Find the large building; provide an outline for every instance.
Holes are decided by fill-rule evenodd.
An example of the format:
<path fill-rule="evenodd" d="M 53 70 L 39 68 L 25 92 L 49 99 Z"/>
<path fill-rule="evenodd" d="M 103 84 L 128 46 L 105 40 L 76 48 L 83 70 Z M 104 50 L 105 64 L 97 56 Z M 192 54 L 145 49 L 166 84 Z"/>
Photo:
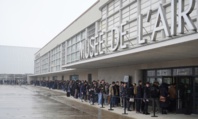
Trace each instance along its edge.
<path fill-rule="evenodd" d="M 78 79 L 91 81 L 92 80 L 99 80 L 103 79 L 108 82 L 117 81 L 122 81 L 126 75 L 132 77 L 132 82 L 137 82 L 140 80 L 151 82 L 157 81 L 160 83 L 165 82 L 169 84 L 173 83 L 177 83 L 177 112 L 182 112 L 184 109 L 182 95 L 183 91 L 181 87 L 188 86 L 188 93 L 192 100 L 192 113 L 198 113 L 198 47 L 198 35 L 197 31 L 198 25 L 198 2 L 195 0 L 117 0 L 98 0 L 98 1 L 55 37 L 35 54 L 35 74 L 31 77 L 40 80 L 74 80 Z"/>
<path fill-rule="evenodd" d="M 21 47 L 11 46 L 2 46 L 1 44 L 0 49 L 0 57 L 1 55 L 0 62 L 0 82 L 2 83 L 6 82 L 13 83 L 19 80 L 27 81 L 27 76 L 34 73 L 34 54 L 40 49 L 36 48 Z"/>

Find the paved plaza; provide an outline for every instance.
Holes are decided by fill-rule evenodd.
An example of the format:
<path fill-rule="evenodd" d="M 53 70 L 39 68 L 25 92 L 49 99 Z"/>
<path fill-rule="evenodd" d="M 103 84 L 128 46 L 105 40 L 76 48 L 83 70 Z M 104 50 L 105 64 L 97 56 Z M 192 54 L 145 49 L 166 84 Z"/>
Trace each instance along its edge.
<path fill-rule="evenodd" d="M 14 86 L 0 85 L 0 119 L 152 119 L 154 118 L 149 115 L 137 114 L 133 111 L 131 112 L 127 112 L 128 114 L 127 115 L 123 115 L 123 109 L 119 107 L 114 108 L 114 111 L 108 111 L 109 107 L 109 106 L 105 105 L 104 108 L 100 108 L 97 104 L 93 105 L 91 105 L 87 102 L 82 102 L 79 100 L 72 97 L 69 97 L 69 98 L 65 96 L 65 92 L 58 90 L 50 90 L 46 88 L 41 87 L 27 86 Z M 157 114 L 157 119 L 197 119 L 198 115 L 171 114 L 165 115 Z"/>

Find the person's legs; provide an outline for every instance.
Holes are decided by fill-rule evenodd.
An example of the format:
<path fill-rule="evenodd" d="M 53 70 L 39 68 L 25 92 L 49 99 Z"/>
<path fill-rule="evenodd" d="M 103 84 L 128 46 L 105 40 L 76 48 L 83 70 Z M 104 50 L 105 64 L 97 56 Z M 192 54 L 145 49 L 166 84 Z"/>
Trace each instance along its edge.
<path fill-rule="evenodd" d="M 107 95 L 105 94 L 103 94 L 104 96 L 103 95 L 104 99 L 104 104 L 107 105 Z"/>
<path fill-rule="evenodd" d="M 127 104 L 128 111 L 131 111 L 131 101 L 130 103 L 128 99 L 126 100 Z"/>
<path fill-rule="evenodd" d="M 123 106 L 123 100 L 121 96 L 120 98 L 120 106 L 124 107 Z"/>
<path fill-rule="evenodd" d="M 132 107 L 134 111 L 136 107 L 135 106 L 135 102 L 136 101 L 132 102 Z"/>
<path fill-rule="evenodd" d="M 136 100 L 136 112 L 140 112 L 140 104 L 141 100 L 137 99 Z"/>
<path fill-rule="evenodd" d="M 141 112 L 144 112 L 144 109 L 145 103 L 141 100 L 140 104 L 141 108 Z"/>
<path fill-rule="evenodd" d="M 98 105 L 101 105 L 102 101 L 102 93 L 98 93 Z"/>
<path fill-rule="evenodd" d="M 113 98 L 113 102 L 112 105 L 114 108 L 115 104 L 115 99 L 116 101 L 115 96 L 111 97 Z"/>
<path fill-rule="evenodd" d="M 148 111 L 148 102 L 146 100 L 144 103 L 144 109 L 143 113 L 145 114 L 149 114 Z"/>
<path fill-rule="evenodd" d="M 125 98 L 123 98 L 123 108 L 126 109 L 127 107 L 127 103 Z"/>

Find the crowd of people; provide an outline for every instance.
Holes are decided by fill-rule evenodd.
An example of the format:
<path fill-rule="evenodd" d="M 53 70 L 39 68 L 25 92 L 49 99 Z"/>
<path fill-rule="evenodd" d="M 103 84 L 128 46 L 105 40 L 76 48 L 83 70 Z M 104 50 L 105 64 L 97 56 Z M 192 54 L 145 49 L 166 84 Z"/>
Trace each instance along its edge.
<path fill-rule="evenodd" d="M 0 84 L 3 85 L 3 84 L 6 85 L 27 85 L 27 80 L 0 80 Z"/>
<path fill-rule="evenodd" d="M 104 81 L 106 80 L 99 80 L 90 82 L 78 80 L 67 80 L 69 81 L 59 80 L 47 81 L 43 80 L 39 81 L 35 80 L 31 82 L 31 83 L 36 86 L 42 86 L 46 87 L 50 89 L 57 89 L 62 90 L 66 92 L 66 96 L 70 97 L 71 96 L 82 101 L 87 101 L 91 104 L 94 103 L 98 103 L 99 106 L 104 105 L 109 105 L 113 107 L 122 107 L 129 111 L 136 111 L 136 113 L 140 113 L 148 115 L 150 114 L 148 110 L 149 105 L 153 105 L 152 107 L 156 106 L 156 111 L 161 111 L 162 114 L 167 114 L 168 111 L 174 112 L 176 107 L 176 89 L 175 84 L 169 85 L 165 83 L 159 84 L 158 82 L 154 82 L 152 85 L 148 82 L 147 81 L 144 85 L 141 79 L 136 86 L 136 83 L 130 84 L 123 82 L 118 81 L 110 83 Z"/>

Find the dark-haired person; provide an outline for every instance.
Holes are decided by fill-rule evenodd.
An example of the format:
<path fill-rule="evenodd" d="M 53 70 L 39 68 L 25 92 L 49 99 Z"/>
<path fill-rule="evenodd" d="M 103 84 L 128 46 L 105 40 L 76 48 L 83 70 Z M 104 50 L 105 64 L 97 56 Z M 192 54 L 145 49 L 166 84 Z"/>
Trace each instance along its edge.
<path fill-rule="evenodd" d="M 137 86 L 137 90 L 136 101 L 136 112 L 138 113 L 142 113 L 140 112 L 144 110 L 141 110 L 142 105 L 143 91 L 142 81 L 140 80 L 138 83 L 140 84 Z"/>
<path fill-rule="evenodd" d="M 112 83 L 109 88 L 109 92 L 110 100 L 110 104 L 113 108 L 115 105 L 115 82 L 112 82 Z"/>
<path fill-rule="evenodd" d="M 150 86 L 149 82 L 147 82 L 144 88 L 143 98 L 144 106 L 143 114 L 149 115 L 151 113 L 148 113 L 148 107 L 150 95 L 150 88 L 149 90 Z"/>
<path fill-rule="evenodd" d="M 119 88 L 119 83 L 120 82 L 116 81 L 115 88 L 115 105 L 118 106 L 119 102 L 120 92 L 119 90 L 120 86 Z"/>
<path fill-rule="evenodd" d="M 160 87 L 160 100 L 159 98 L 160 102 L 160 105 L 162 113 L 163 114 L 167 114 L 167 109 L 169 105 L 168 98 L 169 94 L 168 93 L 168 84 L 164 83 L 162 83 Z"/>
<path fill-rule="evenodd" d="M 129 91 L 128 93 L 129 90 L 127 86 L 126 87 L 126 83 L 123 84 L 123 89 L 121 94 L 123 99 L 123 106 L 126 110 L 126 107 L 128 111 L 132 111 L 130 109 L 129 96 Z"/>

